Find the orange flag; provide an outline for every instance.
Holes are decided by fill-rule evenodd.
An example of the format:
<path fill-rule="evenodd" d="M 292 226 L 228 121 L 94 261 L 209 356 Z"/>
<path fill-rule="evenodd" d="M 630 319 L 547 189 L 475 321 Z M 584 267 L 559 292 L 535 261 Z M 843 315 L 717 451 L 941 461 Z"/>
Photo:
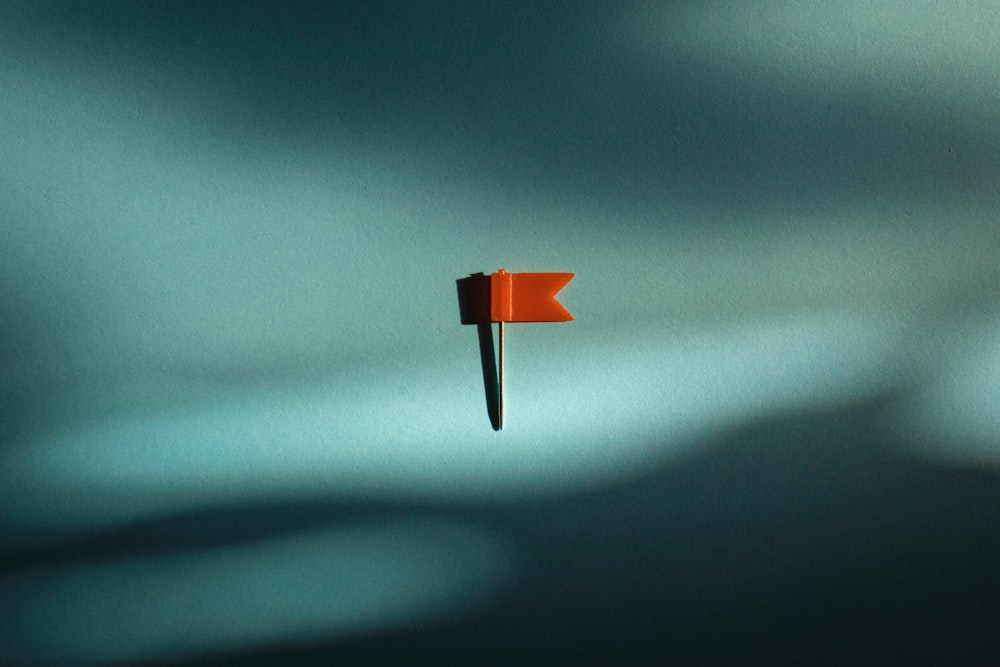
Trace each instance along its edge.
<path fill-rule="evenodd" d="M 574 273 L 508 273 L 502 268 L 491 275 L 491 322 L 553 322 L 574 320 L 573 316 L 555 299 L 555 295 L 574 277 Z"/>

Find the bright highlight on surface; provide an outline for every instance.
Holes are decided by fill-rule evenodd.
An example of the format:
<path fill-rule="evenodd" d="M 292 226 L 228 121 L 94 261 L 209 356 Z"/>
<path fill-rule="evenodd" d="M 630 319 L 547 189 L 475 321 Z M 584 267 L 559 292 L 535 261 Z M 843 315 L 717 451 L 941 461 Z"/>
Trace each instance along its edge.
<path fill-rule="evenodd" d="M 554 334 L 546 344 L 527 327 L 510 347 L 509 408 L 518 415 L 499 443 L 483 417 L 481 379 L 476 373 L 475 337 L 469 337 L 465 354 L 427 366 L 382 375 L 368 382 L 233 395 L 223 402 L 149 414 L 137 412 L 32 437 L 11 449 L 0 481 L 10 501 L 0 511 L 0 519 L 16 534 L 40 530 L 51 537 L 173 511 L 183 507 L 283 496 L 479 499 L 550 495 L 606 483 L 684 454 L 706 437 L 746 419 L 876 394 L 892 387 L 900 379 L 899 329 L 875 326 L 846 312 L 821 317 L 780 321 L 738 329 L 692 331 L 686 336 L 649 335 L 626 344 Z"/>

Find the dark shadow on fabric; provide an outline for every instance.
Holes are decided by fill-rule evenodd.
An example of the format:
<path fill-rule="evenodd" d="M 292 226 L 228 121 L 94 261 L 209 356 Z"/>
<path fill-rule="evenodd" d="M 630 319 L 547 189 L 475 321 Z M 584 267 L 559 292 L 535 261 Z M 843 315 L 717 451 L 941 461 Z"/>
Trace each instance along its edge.
<path fill-rule="evenodd" d="M 781 416 L 750 424 L 703 444 L 686 459 L 622 482 L 560 496 L 493 503 L 357 503 L 349 514 L 444 512 L 502 535 L 525 554 L 525 570 L 516 594 L 463 617 L 337 640 L 264 646 L 182 664 L 204 667 L 243 663 L 270 665 L 377 664 L 995 664 L 1000 655 L 993 610 L 1000 591 L 1000 476 L 993 470 L 926 463 L 903 455 L 878 426 L 892 398 Z M 213 515 L 174 516 L 176 529 L 209 530 L 198 523 L 226 524 L 228 513 L 244 519 L 250 538 L 261 537 L 247 509 L 232 508 Z M 340 522 L 345 516 L 333 501 L 326 510 L 314 505 L 307 513 Z M 291 505 L 277 513 L 294 518 Z"/>
<path fill-rule="evenodd" d="M 299 3 L 110 2 L 95 8 L 77 3 L 25 3 L 4 19 L 40 47 L 78 59 L 83 53 L 101 62 L 162 63 L 154 75 L 181 82 L 190 99 L 171 100 L 173 104 L 215 109 L 216 134 L 257 155 L 277 146 L 339 154 L 346 136 L 363 146 L 391 147 L 376 158 L 405 169 L 432 161 L 458 182 L 501 184 L 514 192 L 560 192 L 578 201 L 592 198 L 664 206 L 664 202 L 708 213 L 698 224 L 729 224 L 720 211 L 808 213 L 826 209 L 943 211 L 972 202 L 994 203 L 1000 167 L 1000 128 L 994 116 L 975 108 L 975 90 L 963 101 L 933 81 L 904 95 L 875 81 L 862 84 L 848 96 L 835 94 L 820 80 L 807 87 L 777 62 L 766 86 L 752 76 L 722 76 L 695 54 L 673 51 L 668 27 L 662 38 L 663 53 L 655 58 L 630 53 L 627 40 L 594 28 L 602 20 L 621 18 L 622 4 L 603 0 L 505 3 L 383 2 Z M 635 224 L 681 224 L 675 217 L 637 216 Z M 660 7 L 687 12 L 691 3 L 673 1 Z"/>

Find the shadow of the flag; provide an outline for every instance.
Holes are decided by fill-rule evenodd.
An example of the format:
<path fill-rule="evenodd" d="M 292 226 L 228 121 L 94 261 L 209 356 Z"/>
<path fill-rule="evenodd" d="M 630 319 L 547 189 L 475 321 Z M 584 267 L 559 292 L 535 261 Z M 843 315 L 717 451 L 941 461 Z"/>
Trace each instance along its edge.
<path fill-rule="evenodd" d="M 480 272 L 456 281 L 457 287 L 461 324 L 475 324 L 477 328 L 485 395 L 488 415 L 492 426 L 495 431 L 501 430 L 498 379 L 495 350 L 489 309 L 490 305 L 490 277 Z"/>

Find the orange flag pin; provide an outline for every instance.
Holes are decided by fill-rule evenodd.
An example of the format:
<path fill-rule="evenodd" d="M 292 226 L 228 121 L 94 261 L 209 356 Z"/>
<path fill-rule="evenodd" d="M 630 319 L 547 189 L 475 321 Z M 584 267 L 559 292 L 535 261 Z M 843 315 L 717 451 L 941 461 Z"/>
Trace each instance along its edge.
<path fill-rule="evenodd" d="M 502 430 L 504 410 L 504 322 L 554 322 L 569 321 L 574 319 L 570 312 L 555 299 L 555 295 L 574 277 L 574 273 L 509 273 L 502 268 L 491 275 L 491 321 L 498 322 L 499 351 L 498 372 L 498 426 Z"/>
<path fill-rule="evenodd" d="M 501 430 L 503 423 L 504 347 L 504 325 L 508 322 L 556 322 L 574 320 L 573 316 L 554 297 L 573 277 L 574 273 L 510 273 L 501 268 L 488 278 L 480 273 L 458 281 L 460 309 L 463 324 L 479 324 L 480 346 L 488 406 L 494 430 Z M 489 325 L 493 322 L 498 323 L 499 346 L 498 363 L 494 366 L 492 336 Z"/>
<path fill-rule="evenodd" d="M 508 273 L 502 268 L 491 275 L 491 321 L 500 323 L 509 322 L 556 322 L 574 320 L 573 316 L 555 299 L 555 295 L 574 277 L 574 273 Z"/>

